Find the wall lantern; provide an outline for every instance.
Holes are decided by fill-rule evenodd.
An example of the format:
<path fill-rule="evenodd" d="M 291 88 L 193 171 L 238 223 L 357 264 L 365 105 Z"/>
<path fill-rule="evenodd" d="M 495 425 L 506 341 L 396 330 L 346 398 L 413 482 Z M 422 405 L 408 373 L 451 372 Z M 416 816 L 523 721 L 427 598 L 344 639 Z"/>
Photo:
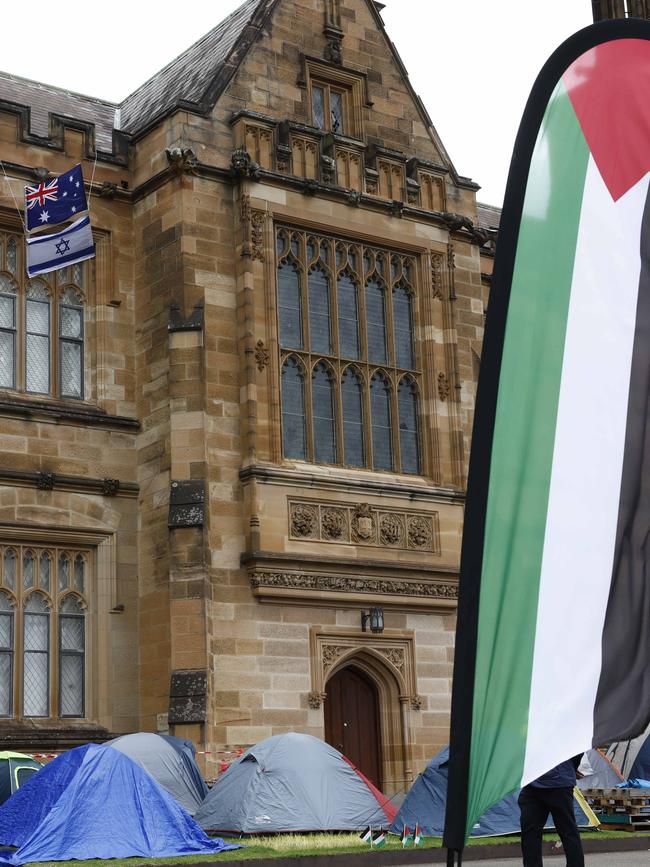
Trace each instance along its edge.
<path fill-rule="evenodd" d="M 378 607 L 371 607 L 369 613 L 361 612 L 361 628 L 363 632 L 367 631 L 367 624 L 369 623 L 371 632 L 376 633 L 381 633 L 384 629 L 384 613 L 382 608 Z"/>

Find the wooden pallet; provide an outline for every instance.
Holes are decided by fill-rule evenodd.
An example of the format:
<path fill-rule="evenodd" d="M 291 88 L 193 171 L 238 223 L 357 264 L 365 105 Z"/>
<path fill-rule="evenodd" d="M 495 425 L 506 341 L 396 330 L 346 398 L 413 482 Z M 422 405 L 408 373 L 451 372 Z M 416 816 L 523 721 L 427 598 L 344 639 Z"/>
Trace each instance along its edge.
<path fill-rule="evenodd" d="M 584 796 L 595 811 L 601 824 L 610 830 L 637 831 L 650 831 L 650 789 L 591 789 L 582 791 Z"/>

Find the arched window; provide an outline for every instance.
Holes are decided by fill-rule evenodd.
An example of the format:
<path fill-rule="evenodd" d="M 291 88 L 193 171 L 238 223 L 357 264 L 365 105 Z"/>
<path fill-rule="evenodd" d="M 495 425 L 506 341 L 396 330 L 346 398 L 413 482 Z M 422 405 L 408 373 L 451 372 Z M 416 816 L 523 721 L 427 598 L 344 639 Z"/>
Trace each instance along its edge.
<path fill-rule="evenodd" d="M 358 292 L 357 285 L 348 274 L 344 273 L 338 278 L 338 317 L 340 354 L 343 358 L 352 359 L 358 359 L 360 355 L 359 328 L 358 303 Z"/>
<path fill-rule="evenodd" d="M 280 335 L 281 346 L 286 348 L 299 349 L 303 347 L 301 290 L 299 273 L 292 263 L 284 262 L 278 269 L 278 300 Z"/>
<path fill-rule="evenodd" d="M 400 460 L 402 472 L 416 474 L 420 472 L 419 442 L 418 427 L 418 403 L 417 394 L 414 384 L 408 377 L 404 377 L 399 384 L 398 395 L 400 442 Z"/>
<path fill-rule="evenodd" d="M 16 579 L 17 565 L 16 554 L 14 550 L 10 548 L 4 550 L 3 559 L 3 569 L 2 584 L 10 590 L 15 590 L 16 586 Z"/>
<path fill-rule="evenodd" d="M 85 620 L 83 607 L 78 599 L 72 595 L 67 595 L 60 606 L 59 623 L 59 695 L 60 707 L 59 712 L 61 717 L 83 717 L 85 713 L 84 709 L 85 643 Z"/>
<path fill-rule="evenodd" d="M 12 717 L 13 703 L 13 670 L 14 640 L 14 613 L 11 600 L 6 593 L 0 592 L 0 717 Z"/>
<path fill-rule="evenodd" d="M 52 562 L 50 552 L 43 552 L 40 557 L 39 566 L 39 588 L 48 594 L 50 592 L 51 570 Z"/>
<path fill-rule="evenodd" d="M 70 563 L 70 559 L 69 555 L 65 553 L 60 553 L 58 561 L 58 575 L 57 586 L 58 592 L 62 592 L 70 586 L 70 574 L 71 570 Z"/>
<path fill-rule="evenodd" d="M 373 363 L 387 363 L 386 331 L 386 310 L 384 289 L 376 279 L 371 279 L 366 286 L 365 295 L 368 360 Z"/>
<path fill-rule="evenodd" d="M 7 388 L 15 388 L 16 382 L 16 327 L 17 315 L 16 311 L 17 299 L 16 289 L 12 281 L 4 274 L 0 274 L 0 387 Z"/>
<path fill-rule="evenodd" d="M 373 450 L 373 469 L 388 470 L 393 470 L 393 458 L 391 436 L 392 431 L 391 416 L 391 399 L 390 386 L 387 378 L 380 371 L 372 377 L 370 385 L 372 442 Z"/>
<path fill-rule="evenodd" d="M 309 306 L 310 343 L 311 351 L 321 354 L 330 354 L 332 349 L 331 340 L 330 309 L 330 295 L 329 278 L 323 269 L 316 267 L 308 274 Z"/>
<path fill-rule="evenodd" d="M 65 397 L 81 399 L 83 395 L 84 324 L 83 319 L 83 310 L 81 298 L 74 288 L 68 287 L 61 297 L 59 307 L 59 387 L 61 396 Z"/>
<path fill-rule="evenodd" d="M 50 346 L 51 330 L 50 297 L 44 282 L 38 279 L 30 281 L 27 287 L 25 305 L 25 371 L 26 391 L 31 393 L 48 394 L 50 390 Z"/>
<path fill-rule="evenodd" d="M 77 554 L 75 558 L 74 571 L 74 587 L 79 593 L 83 594 L 85 591 L 85 559 L 82 554 Z"/>
<path fill-rule="evenodd" d="M 28 596 L 25 606 L 23 637 L 23 712 L 26 717 L 47 717 L 49 713 L 49 654 L 50 632 L 50 615 L 45 598 L 39 592 L 33 592 Z"/>
<path fill-rule="evenodd" d="M 306 443 L 304 373 L 296 359 L 290 356 L 284 363 L 282 371 L 282 409 L 283 431 L 283 449 L 285 457 L 304 460 L 307 454 Z"/>
<path fill-rule="evenodd" d="M 335 430 L 333 386 L 331 373 L 325 364 L 321 363 L 314 368 L 312 379 L 312 404 L 313 422 L 314 454 L 316 462 L 329 463 L 335 463 L 337 459 Z"/>
<path fill-rule="evenodd" d="M 23 553 L 23 588 L 26 590 L 33 588 L 35 585 L 35 559 L 32 551 L 28 550 Z"/>
<path fill-rule="evenodd" d="M 412 369 L 414 365 L 411 293 L 402 285 L 397 285 L 393 291 L 393 311 L 397 367 L 407 369 Z"/>
<path fill-rule="evenodd" d="M 342 400 L 344 454 L 344 465 L 355 467 L 364 467 L 366 463 L 366 451 L 364 445 L 364 413 L 363 386 L 360 376 L 351 368 L 347 368 L 343 374 L 341 388 Z"/>

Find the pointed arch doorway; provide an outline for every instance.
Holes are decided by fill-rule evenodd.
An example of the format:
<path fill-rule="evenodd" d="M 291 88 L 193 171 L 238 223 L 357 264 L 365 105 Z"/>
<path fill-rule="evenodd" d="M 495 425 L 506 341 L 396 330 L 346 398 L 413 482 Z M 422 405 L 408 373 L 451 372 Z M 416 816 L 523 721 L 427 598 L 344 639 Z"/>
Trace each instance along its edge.
<path fill-rule="evenodd" d="M 325 740 L 341 752 L 379 789 L 382 785 L 382 751 L 380 721 L 379 698 L 376 686 L 366 674 L 351 664 L 339 670 L 327 681 L 325 705 Z"/>

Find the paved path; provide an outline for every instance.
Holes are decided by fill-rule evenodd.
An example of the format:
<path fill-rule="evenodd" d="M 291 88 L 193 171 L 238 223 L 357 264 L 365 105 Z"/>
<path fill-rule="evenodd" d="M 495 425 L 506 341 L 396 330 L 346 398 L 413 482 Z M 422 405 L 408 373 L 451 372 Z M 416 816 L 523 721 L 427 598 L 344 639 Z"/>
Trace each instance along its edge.
<path fill-rule="evenodd" d="M 585 855 L 585 867 L 647 867 L 650 863 L 650 849 L 646 851 L 590 854 Z M 472 861 L 463 861 L 463 867 L 513 867 L 521 867 L 522 862 L 520 858 Z M 565 858 L 561 856 L 547 856 L 544 860 L 545 867 L 565 867 Z"/>

